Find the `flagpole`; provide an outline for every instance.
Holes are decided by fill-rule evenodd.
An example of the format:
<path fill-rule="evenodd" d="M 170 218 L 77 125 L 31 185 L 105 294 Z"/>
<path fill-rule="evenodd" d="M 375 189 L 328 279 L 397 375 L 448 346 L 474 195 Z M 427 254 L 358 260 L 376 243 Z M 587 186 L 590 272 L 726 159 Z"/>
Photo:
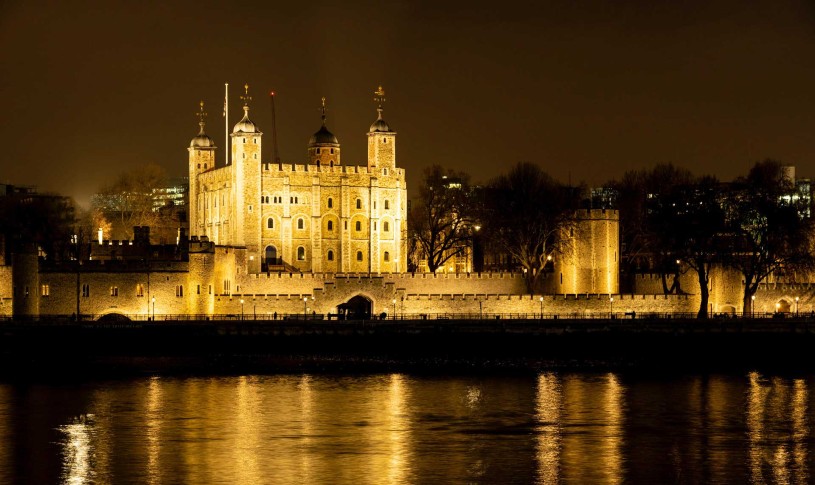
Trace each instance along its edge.
<path fill-rule="evenodd" d="M 225 165 L 229 165 L 230 162 L 229 157 L 229 133 L 228 110 L 228 83 L 225 83 L 225 95 L 224 108 L 225 130 L 225 141 L 224 145 L 225 149 Z"/>

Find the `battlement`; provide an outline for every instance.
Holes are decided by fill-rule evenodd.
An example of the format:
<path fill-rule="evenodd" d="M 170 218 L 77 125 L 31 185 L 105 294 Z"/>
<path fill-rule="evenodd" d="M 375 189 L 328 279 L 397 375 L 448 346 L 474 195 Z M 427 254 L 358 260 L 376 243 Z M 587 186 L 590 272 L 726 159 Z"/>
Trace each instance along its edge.
<path fill-rule="evenodd" d="M 265 163 L 263 166 L 263 172 L 278 173 L 324 173 L 347 174 L 373 174 L 374 170 L 365 165 L 335 165 L 331 166 L 310 164 Z M 404 169 L 397 168 L 392 171 L 399 176 L 404 176 Z"/>

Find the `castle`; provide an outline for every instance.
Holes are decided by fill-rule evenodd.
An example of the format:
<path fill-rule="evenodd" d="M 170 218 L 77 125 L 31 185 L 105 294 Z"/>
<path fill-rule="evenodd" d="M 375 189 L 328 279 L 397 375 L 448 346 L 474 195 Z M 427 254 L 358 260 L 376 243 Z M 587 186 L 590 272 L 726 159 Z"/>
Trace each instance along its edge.
<path fill-rule="evenodd" d="M 574 314 L 588 316 L 627 312 L 696 312 L 699 304 L 690 274 L 683 286 L 689 294 L 665 295 L 658 287 L 656 276 L 637 278 L 634 294 L 619 294 L 619 214 L 613 210 L 581 210 L 569 235 L 568 249 L 553 262 L 540 295 L 528 295 L 522 274 L 494 273 L 407 273 L 406 232 L 407 195 L 404 169 L 396 167 L 396 133 L 383 118 L 384 90 L 376 90 L 377 115 L 367 132 L 367 165 L 343 165 L 340 143 L 327 127 L 324 98 L 321 126 L 307 144 L 307 164 L 284 164 L 262 158 L 262 133 L 250 118 L 250 95 L 245 85 L 243 117 L 231 131 L 231 157 L 219 166 L 216 162 L 216 146 L 205 130 L 203 104 L 199 114 L 199 131 L 188 147 L 189 187 L 189 235 L 181 231 L 175 245 L 150 245 L 149 228 L 138 228 L 133 241 L 97 240 L 91 244 L 90 261 L 53 263 L 39 261 L 35 251 L 14 253 L 10 261 L 0 261 L 0 316 L 78 315 L 92 319 L 114 313 L 130 318 L 160 318 L 167 315 L 213 317 L 226 315 L 273 319 L 285 315 L 372 315 L 473 314 Z M 757 295 L 756 311 L 782 308 L 809 311 L 815 308 L 811 285 L 764 284 Z M 712 278 L 711 311 L 740 312 L 739 278 L 722 270 Z"/>

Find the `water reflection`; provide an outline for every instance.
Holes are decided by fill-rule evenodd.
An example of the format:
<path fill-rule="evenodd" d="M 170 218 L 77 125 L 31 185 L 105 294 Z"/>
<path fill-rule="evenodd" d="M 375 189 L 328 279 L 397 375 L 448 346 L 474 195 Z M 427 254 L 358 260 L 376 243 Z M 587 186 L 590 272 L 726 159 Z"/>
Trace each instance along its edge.
<path fill-rule="evenodd" d="M 808 451 L 807 446 L 811 438 L 807 420 L 808 398 L 807 383 L 802 379 L 788 380 L 775 377 L 769 379 L 753 371 L 749 376 L 749 389 L 747 395 L 747 421 L 751 478 L 754 483 L 762 483 L 771 482 L 784 484 L 809 482 Z"/>
<path fill-rule="evenodd" d="M 812 377 L 786 378 L 755 373 L 741 376 L 706 376 L 657 379 L 605 374 L 547 372 L 534 377 L 416 377 L 399 374 L 368 376 L 248 376 L 229 378 L 160 378 L 76 386 L 0 386 L 0 475 L 2 482 L 75 483 L 410 483 L 674 483 L 807 483 L 811 480 L 813 431 L 809 423 Z"/>

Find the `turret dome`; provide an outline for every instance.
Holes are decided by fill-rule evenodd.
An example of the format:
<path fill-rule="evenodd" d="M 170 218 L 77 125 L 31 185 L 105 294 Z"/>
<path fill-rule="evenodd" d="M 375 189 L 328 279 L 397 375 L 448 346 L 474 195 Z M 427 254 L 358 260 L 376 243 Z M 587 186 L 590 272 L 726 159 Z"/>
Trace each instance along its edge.
<path fill-rule="evenodd" d="M 199 121 L 199 133 L 191 140 L 190 145 L 191 148 L 215 148 L 215 143 L 205 132 L 205 120 L 207 114 L 204 110 L 204 101 L 199 102 L 200 110 L 197 114 Z"/>
<path fill-rule="evenodd" d="M 309 141 L 309 146 L 320 145 L 339 145 L 338 140 L 335 135 L 330 132 L 324 123 L 319 130 L 315 133 L 311 137 Z"/>
<path fill-rule="evenodd" d="M 369 130 L 370 133 L 379 132 L 391 132 L 390 128 L 386 121 L 381 118 L 381 111 L 380 116 L 371 126 Z"/>

